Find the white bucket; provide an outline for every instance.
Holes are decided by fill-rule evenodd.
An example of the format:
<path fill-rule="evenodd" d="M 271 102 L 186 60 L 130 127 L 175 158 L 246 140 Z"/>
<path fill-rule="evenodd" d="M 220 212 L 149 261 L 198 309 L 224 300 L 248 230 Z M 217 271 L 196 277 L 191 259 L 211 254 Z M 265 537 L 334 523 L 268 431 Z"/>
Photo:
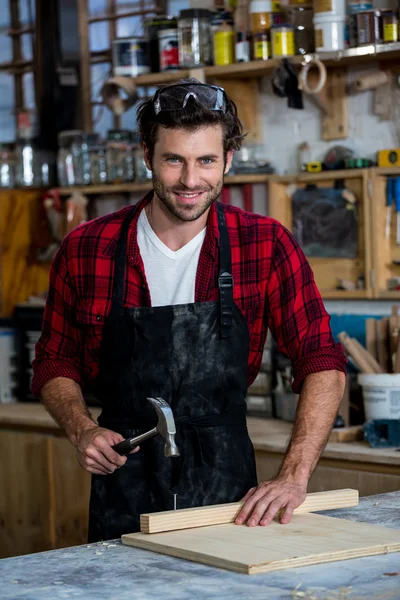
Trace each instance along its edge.
<path fill-rule="evenodd" d="M 332 15 L 322 16 L 318 14 L 313 19 L 315 31 L 315 41 L 316 51 L 324 52 L 342 50 L 345 48 L 345 31 L 347 18 L 345 15 L 339 16 Z"/>
<path fill-rule="evenodd" d="M 358 381 L 362 388 L 366 421 L 377 419 L 400 419 L 400 374 L 358 374 Z"/>
<path fill-rule="evenodd" d="M 314 15 L 332 15 L 341 16 L 346 14 L 347 10 L 347 0 L 314 0 L 313 3 Z"/>

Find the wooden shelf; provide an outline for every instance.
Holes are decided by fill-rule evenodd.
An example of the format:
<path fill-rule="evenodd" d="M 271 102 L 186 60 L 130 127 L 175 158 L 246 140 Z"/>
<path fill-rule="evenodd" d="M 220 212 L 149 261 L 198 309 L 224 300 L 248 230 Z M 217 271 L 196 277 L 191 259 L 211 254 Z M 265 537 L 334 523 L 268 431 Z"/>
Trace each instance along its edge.
<path fill-rule="evenodd" d="M 354 179 L 361 178 L 367 174 L 367 169 L 349 169 L 345 170 L 329 170 L 316 173 L 303 173 L 291 175 L 285 175 L 281 176 L 275 175 L 270 176 L 271 182 L 283 183 L 308 182 L 325 181 L 343 179 Z"/>
<path fill-rule="evenodd" d="M 378 293 L 378 298 L 383 300 L 387 299 L 388 300 L 394 300 L 392 299 L 400 300 L 400 290 L 395 290 L 391 291 L 387 290 L 383 290 Z"/>
<path fill-rule="evenodd" d="M 386 168 L 380 167 L 378 167 L 374 169 L 377 175 L 386 176 L 400 176 L 400 167 L 384 167 Z"/>
<path fill-rule="evenodd" d="M 153 188 L 150 180 L 149 183 L 129 183 L 96 185 L 63 187 L 57 189 L 57 190 L 61 196 L 71 195 L 74 192 L 80 192 L 86 195 L 94 195 L 115 193 L 125 193 L 146 192 Z M 225 185 L 237 185 L 266 183 L 273 176 L 269 174 L 239 174 L 235 175 L 225 177 Z"/>
<path fill-rule="evenodd" d="M 224 66 L 209 66 L 193 70 L 185 69 L 160 73 L 152 73 L 135 77 L 136 85 L 151 86 L 171 82 L 194 75 L 196 70 L 204 72 L 206 78 L 230 79 L 260 77 L 266 75 L 282 63 L 280 59 L 270 59 L 268 60 L 255 60 L 243 63 L 236 63 Z M 371 45 L 340 51 L 318 53 L 318 58 L 329 67 L 338 67 L 365 63 L 373 60 L 386 61 L 398 61 L 400 57 L 400 42 L 395 43 Z M 305 61 L 309 60 L 315 55 L 290 57 L 292 63 L 299 66 Z"/>

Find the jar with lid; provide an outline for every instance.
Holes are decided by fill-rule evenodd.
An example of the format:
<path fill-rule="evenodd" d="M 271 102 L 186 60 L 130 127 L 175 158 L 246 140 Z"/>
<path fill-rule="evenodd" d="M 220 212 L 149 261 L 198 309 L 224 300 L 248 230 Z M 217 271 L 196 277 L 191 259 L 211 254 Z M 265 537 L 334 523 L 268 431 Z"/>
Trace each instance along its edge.
<path fill-rule="evenodd" d="M 160 54 L 159 33 L 165 30 L 177 29 L 177 21 L 175 17 L 162 15 L 151 18 L 145 21 L 144 26 L 148 41 L 149 63 L 151 72 L 156 73 L 160 71 Z"/>
<path fill-rule="evenodd" d="M 78 130 L 68 130 L 59 133 L 58 138 L 57 168 L 58 182 L 60 186 L 66 186 L 75 185 L 75 172 L 74 159 L 72 151 L 72 145 L 77 137 L 78 142 L 81 140 L 82 132 Z"/>
<path fill-rule="evenodd" d="M 385 9 L 381 11 L 382 24 L 383 32 L 383 40 L 385 43 L 396 42 L 398 41 L 398 19 L 395 11 Z"/>
<path fill-rule="evenodd" d="M 91 146 L 89 151 L 90 163 L 90 180 L 92 185 L 99 185 L 107 183 L 107 171 L 106 150 L 105 146 L 102 144 Z"/>
<path fill-rule="evenodd" d="M 271 0 L 251 0 L 249 8 L 250 16 L 251 27 L 251 31 L 253 34 L 258 33 L 269 31 L 270 28 L 273 22 L 273 5 Z"/>
<path fill-rule="evenodd" d="M 315 51 L 314 31 L 313 22 L 313 9 L 312 5 L 300 5 L 298 6 L 293 6 L 289 8 L 290 22 L 294 29 L 294 37 L 296 54 L 304 55 Z"/>
<path fill-rule="evenodd" d="M 16 158 L 16 183 L 17 187 L 41 187 L 42 183 L 42 172 L 40 158 L 40 154 L 32 139 L 20 139 L 17 141 L 15 154 Z"/>
<path fill-rule="evenodd" d="M 135 151 L 135 163 L 136 181 L 140 183 L 145 183 L 152 180 L 152 171 L 147 168 L 144 157 L 144 153 L 142 147 L 138 146 Z"/>
<path fill-rule="evenodd" d="M 132 143 L 132 133 L 128 130 L 116 130 L 109 130 L 107 140 L 106 158 L 107 166 L 107 181 L 110 183 L 133 181 L 135 178 L 135 172 L 134 157 Z"/>
<path fill-rule="evenodd" d="M 94 145 L 99 143 L 100 136 L 98 134 L 88 133 L 81 133 L 73 138 L 71 149 L 73 157 L 74 175 L 76 185 L 90 185 L 90 148 Z"/>
<path fill-rule="evenodd" d="M 10 146 L 1 143 L 0 148 L 0 188 L 6 188 L 10 189 L 14 188 L 15 184 L 15 158 Z"/>
<path fill-rule="evenodd" d="M 271 28 L 271 36 L 272 58 L 281 58 L 283 57 L 294 56 L 295 52 L 294 35 L 294 30 L 292 26 L 284 24 L 285 25 L 273 25 Z"/>
<path fill-rule="evenodd" d="M 211 64 L 212 57 L 211 31 L 210 26 L 211 12 L 206 9 L 196 8 L 198 9 L 186 9 L 180 11 L 178 22 L 179 52 L 180 67 L 189 68 L 208 65 Z"/>
<path fill-rule="evenodd" d="M 233 18 L 231 14 L 226 12 L 221 15 L 221 21 L 219 25 L 215 30 L 213 37 L 214 65 L 227 65 L 235 63 L 235 34 L 233 24 Z"/>

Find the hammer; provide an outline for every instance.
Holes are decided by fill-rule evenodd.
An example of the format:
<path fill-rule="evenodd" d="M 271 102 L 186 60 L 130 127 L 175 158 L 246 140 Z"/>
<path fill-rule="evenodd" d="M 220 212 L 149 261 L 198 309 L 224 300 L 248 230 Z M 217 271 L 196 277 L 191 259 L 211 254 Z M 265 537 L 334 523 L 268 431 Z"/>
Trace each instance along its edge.
<path fill-rule="evenodd" d="M 164 456 L 169 457 L 180 456 L 179 450 L 175 443 L 176 428 L 172 410 L 166 401 L 159 397 L 157 398 L 146 398 L 154 407 L 158 415 L 158 422 L 155 428 L 147 432 L 126 440 L 117 444 L 112 447 L 118 454 L 123 455 L 129 454 L 131 450 L 137 446 L 142 442 L 151 438 L 157 435 L 161 435 L 164 439 Z"/>

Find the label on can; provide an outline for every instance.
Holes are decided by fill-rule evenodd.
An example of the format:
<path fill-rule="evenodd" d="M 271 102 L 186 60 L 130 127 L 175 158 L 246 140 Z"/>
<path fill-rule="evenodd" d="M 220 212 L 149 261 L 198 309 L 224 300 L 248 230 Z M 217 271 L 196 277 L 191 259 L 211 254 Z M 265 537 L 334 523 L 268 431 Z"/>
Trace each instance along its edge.
<path fill-rule="evenodd" d="M 263 41 L 254 41 L 254 47 L 253 45 L 254 54 L 254 58 L 256 59 L 260 59 L 267 60 L 270 56 L 270 42 L 265 40 L 261 40 Z"/>
<path fill-rule="evenodd" d="M 273 31 L 272 53 L 273 57 L 278 57 L 293 56 L 295 53 L 294 35 L 293 31 Z"/>
<path fill-rule="evenodd" d="M 281 10 L 281 4 L 280 0 L 273 0 L 272 3 L 272 9 L 274 13 L 279 13 Z"/>
<path fill-rule="evenodd" d="M 176 29 L 171 29 L 167 30 L 164 30 L 159 33 L 159 49 L 160 71 L 179 68 L 179 58 L 178 37 L 178 33 Z"/>
<path fill-rule="evenodd" d="M 119 75 L 135 77 L 141 74 L 148 73 L 150 70 L 148 59 L 148 48 L 146 40 L 129 39 L 131 40 L 116 40 L 113 45 L 113 51 L 114 73 L 117 77 Z"/>
<path fill-rule="evenodd" d="M 250 60 L 250 44 L 248 40 L 244 40 L 236 43 L 236 62 L 249 62 Z"/>
<path fill-rule="evenodd" d="M 316 49 L 319 49 L 324 47 L 324 41 L 323 30 L 321 29 L 316 29 L 315 32 L 315 43 Z"/>
<path fill-rule="evenodd" d="M 332 12 L 333 8 L 332 0 L 314 0 L 314 12 L 317 13 Z"/>
<path fill-rule="evenodd" d="M 387 23 L 389 24 L 385 24 L 383 28 L 383 32 L 384 42 L 394 42 L 398 41 L 398 24 L 396 23 Z"/>
<path fill-rule="evenodd" d="M 229 31 L 222 31 L 214 33 L 214 61 L 215 65 L 228 65 L 234 63 L 235 59 L 234 44 L 234 34 L 233 30 Z"/>

